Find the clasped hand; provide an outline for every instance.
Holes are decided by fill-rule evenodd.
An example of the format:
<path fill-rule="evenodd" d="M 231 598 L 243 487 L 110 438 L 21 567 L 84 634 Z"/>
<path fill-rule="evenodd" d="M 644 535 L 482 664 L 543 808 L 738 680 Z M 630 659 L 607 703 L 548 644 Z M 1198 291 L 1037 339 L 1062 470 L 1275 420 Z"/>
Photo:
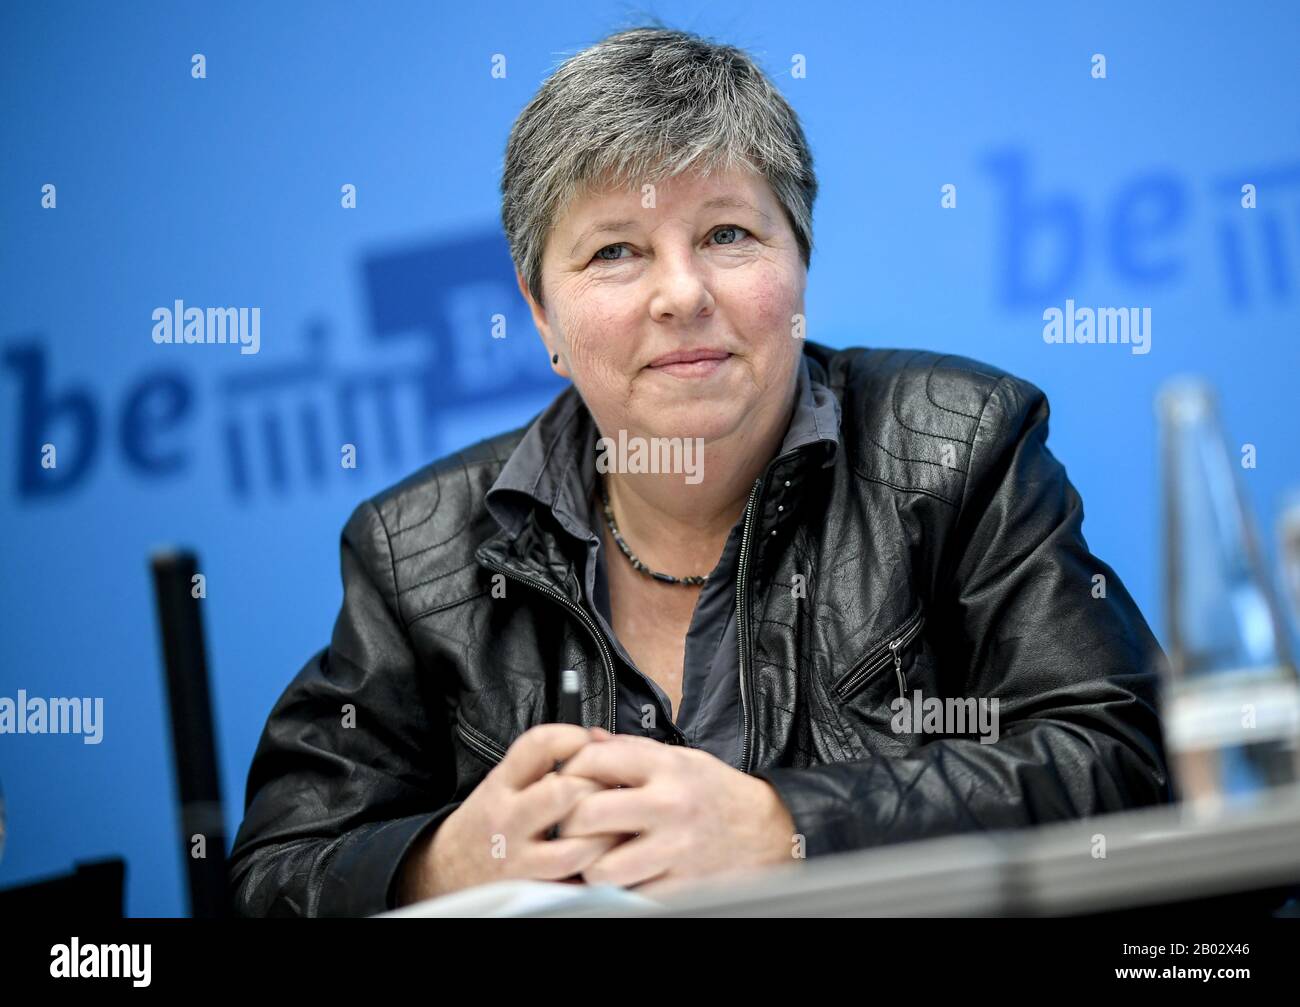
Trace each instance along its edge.
<path fill-rule="evenodd" d="M 678 889 L 690 880 L 790 862 L 794 845 L 794 821 L 769 783 L 741 772 L 704 751 L 665 744 L 646 738 L 562 724 L 545 724 L 525 731 L 458 809 L 445 820 L 403 876 L 404 901 L 509 878 L 615 884 L 654 896 Z"/>

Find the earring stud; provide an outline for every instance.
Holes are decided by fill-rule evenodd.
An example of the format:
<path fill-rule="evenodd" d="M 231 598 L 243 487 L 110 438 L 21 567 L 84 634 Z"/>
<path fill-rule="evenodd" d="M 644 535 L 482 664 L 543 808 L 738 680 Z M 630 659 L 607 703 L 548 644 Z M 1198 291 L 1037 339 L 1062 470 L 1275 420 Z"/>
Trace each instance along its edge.
<path fill-rule="evenodd" d="M 552 359 L 552 363 L 558 363 L 558 352 L 557 354 L 553 354 Z"/>

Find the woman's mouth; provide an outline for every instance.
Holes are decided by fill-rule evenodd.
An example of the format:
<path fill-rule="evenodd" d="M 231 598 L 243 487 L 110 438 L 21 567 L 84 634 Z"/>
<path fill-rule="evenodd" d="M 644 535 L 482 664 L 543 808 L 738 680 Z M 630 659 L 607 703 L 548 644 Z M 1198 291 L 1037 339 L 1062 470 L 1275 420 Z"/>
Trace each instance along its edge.
<path fill-rule="evenodd" d="M 649 365 L 649 369 L 681 378 L 704 378 L 712 375 L 724 367 L 731 358 L 731 354 L 724 351 L 707 350 L 681 351 L 660 357 Z"/>

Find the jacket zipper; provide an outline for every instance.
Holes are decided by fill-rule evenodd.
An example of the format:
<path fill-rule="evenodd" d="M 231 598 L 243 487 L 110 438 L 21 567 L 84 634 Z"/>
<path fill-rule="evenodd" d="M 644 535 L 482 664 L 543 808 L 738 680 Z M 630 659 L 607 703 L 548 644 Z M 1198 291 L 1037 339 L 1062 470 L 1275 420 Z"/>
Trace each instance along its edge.
<path fill-rule="evenodd" d="M 737 613 L 739 672 L 739 682 L 743 721 L 742 742 L 742 771 L 748 774 L 750 770 L 750 750 L 751 718 L 748 697 L 749 692 L 748 685 L 749 663 L 748 659 L 749 641 L 748 609 L 746 599 L 749 551 L 752 534 L 753 517 L 756 512 L 755 503 L 763 480 L 761 476 L 753 485 L 746 507 L 737 576 Z"/>
<path fill-rule="evenodd" d="M 749 630 L 746 597 L 749 555 L 757 497 L 766 475 L 776 463 L 797 452 L 790 452 L 770 462 L 764 474 L 755 481 L 746 506 L 737 576 L 739 679 L 743 720 L 742 743 L 742 769 L 748 774 L 750 767 L 752 720 L 749 705 Z M 599 629 L 584 610 L 556 589 L 545 583 L 517 575 L 498 565 L 490 562 L 484 565 L 509 578 L 531 586 L 551 596 L 575 614 L 588 629 L 600 651 L 606 672 L 611 696 L 608 730 L 616 734 L 617 685 L 612 656 Z"/>
<path fill-rule="evenodd" d="M 919 611 L 886 646 L 867 657 L 858 667 L 851 671 L 835 685 L 835 691 L 841 700 L 847 700 L 871 677 L 892 662 L 894 666 L 900 697 L 905 699 L 906 685 L 901 666 L 901 652 L 918 634 L 924 622 L 923 613 Z"/>
<path fill-rule="evenodd" d="M 598 627 L 583 609 L 557 589 L 546 583 L 518 575 L 501 566 L 490 562 L 486 564 L 489 568 L 523 584 L 530 586 L 553 598 L 573 613 L 588 630 L 599 649 L 606 674 L 609 690 L 609 715 L 607 729 L 611 734 L 616 733 L 617 690 L 616 678 L 612 656 Z"/>
<path fill-rule="evenodd" d="M 757 500 L 762 486 L 768 475 L 779 462 L 794 456 L 800 452 L 797 448 L 770 461 L 763 473 L 753 484 L 746 506 L 737 575 L 737 611 L 739 674 L 739 682 L 743 721 L 741 769 L 746 773 L 750 772 L 752 721 L 749 702 L 749 694 L 751 690 L 749 653 L 750 641 L 748 610 L 746 595 L 747 591 L 749 556 Z"/>
<path fill-rule="evenodd" d="M 457 726 L 458 731 L 469 747 L 473 749 L 483 758 L 491 764 L 500 763 L 503 759 L 505 754 L 496 744 L 466 723 L 458 718 Z"/>

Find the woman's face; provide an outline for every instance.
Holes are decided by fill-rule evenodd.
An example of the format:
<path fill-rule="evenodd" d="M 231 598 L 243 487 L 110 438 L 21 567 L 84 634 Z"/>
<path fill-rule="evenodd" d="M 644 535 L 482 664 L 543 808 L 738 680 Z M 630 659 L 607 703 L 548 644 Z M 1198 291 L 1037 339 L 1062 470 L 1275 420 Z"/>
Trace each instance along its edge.
<path fill-rule="evenodd" d="M 603 190 L 576 199 L 552 228 L 541 264 L 545 308 L 535 305 L 520 279 L 548 353 L 560 355 L 554 370 L 572 380 L 605 437 L 622 429 L 639 436 L 696 437 L 741 446 L 783 420 L 791 400 L 802 341 L 794 316 L 802 316 L 806 273 L 794 233 L 763 176 L 746 171 L 703 178 L 691 171 L 658 184 L 650 196 L 637 192 Z M 715 350 L 726 356 L 714 361 L 656 366 L 654 362 L 668 353 Z"/>

